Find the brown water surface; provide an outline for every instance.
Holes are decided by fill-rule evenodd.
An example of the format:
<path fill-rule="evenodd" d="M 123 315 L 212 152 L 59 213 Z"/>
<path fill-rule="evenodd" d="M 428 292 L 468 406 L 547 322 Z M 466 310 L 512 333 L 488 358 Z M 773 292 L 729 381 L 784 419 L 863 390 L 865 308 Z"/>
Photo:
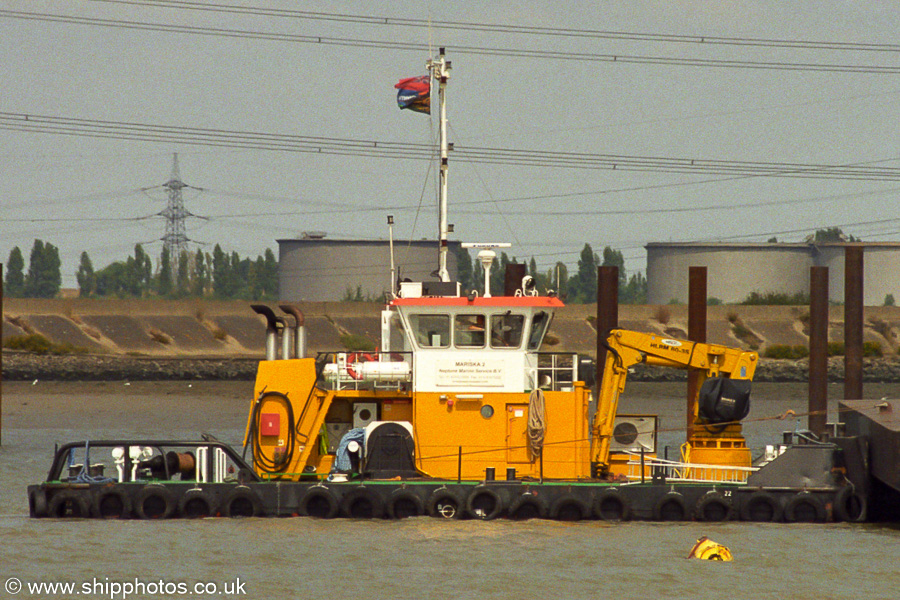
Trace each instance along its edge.
<path fill-rule="evenodd" d="M 426 518 L 392 521 L 285 519 L 213 519 L 165 522 L 28 519 L 25 487 L 45 478 L 54 443 L 90 438 L 147 437 L 195 439 L 203 430 L 237 446 L 242 438 L 252 386 L 245 382 L 38 383 L 3 384 L 3 427 L 0 451 L 0 598 L 285 598 L 464 599 L 745 598 L 887 599 L 900 597 L 900 529 L 878 525 L 701 524 L 681 524 L 527 521 L 442 521 Z M 804 412 L 806 385 L 755 384 L 753 409 L 744 430 L 752 447 L 779 441 L 781 431 L 805 426 L 805 419 L 773 420 L 788 409 Z M 661 414 L 661 442 L 676 448 L 683 438 L 683 384 L 630 384 L 622 401 L 622 410 Z M 685 559 L 695 540 L 704 535 L 730 547 L 736 560 L 730 564 Z M 75 583 L 80 594 L 52 595 L 28 590 L 37 582 Z M 216 584 L 215 594 L 165 592 L 178 584 L 192 585 Z M 899 396 L 896 386 L 866 385 L 866 397 Z M 128 593 L 114 585 L 144 583 L 144 594 Z M 17 595 L 9 594 L 9 578 L 17 578 L 24 587 Z M 828 386 L 833 398 L 841 397 L 841 386 Z M 835 419 L 836 402 L 832 400 L 830 421 Z"/>

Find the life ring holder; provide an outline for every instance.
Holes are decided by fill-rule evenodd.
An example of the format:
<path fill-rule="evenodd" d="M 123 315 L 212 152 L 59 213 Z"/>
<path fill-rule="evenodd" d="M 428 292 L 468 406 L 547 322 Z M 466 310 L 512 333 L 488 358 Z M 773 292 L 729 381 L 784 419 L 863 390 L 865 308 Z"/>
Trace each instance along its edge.
<path fill-rule="evenodd" d="M 354 380 L 362 380 L 362 374 L 356 372 L 356 370 L 350 365 L 363 362 L 373 362 L 377 359 L 371 354 L 363 352 L 352 352 L 347 355 L 346 372 Z"/>

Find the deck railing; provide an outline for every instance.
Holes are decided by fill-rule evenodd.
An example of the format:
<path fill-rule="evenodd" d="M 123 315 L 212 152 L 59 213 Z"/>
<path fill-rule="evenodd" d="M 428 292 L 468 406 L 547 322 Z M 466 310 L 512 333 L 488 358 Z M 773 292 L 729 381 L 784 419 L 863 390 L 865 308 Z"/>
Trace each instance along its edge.
<path fill-rule="evenodd" d="M 639 453 L 627 452 L 629 456 L 627 476 L 630 482 L 637 482 L 655 479 L 676 482 L 720 483 L 746 484 L 750 475 L 759 469 L 755 467 L 746 467 L 727 465 L 713 465 L 682 462 L 647 456 L 642 458 Z"/>

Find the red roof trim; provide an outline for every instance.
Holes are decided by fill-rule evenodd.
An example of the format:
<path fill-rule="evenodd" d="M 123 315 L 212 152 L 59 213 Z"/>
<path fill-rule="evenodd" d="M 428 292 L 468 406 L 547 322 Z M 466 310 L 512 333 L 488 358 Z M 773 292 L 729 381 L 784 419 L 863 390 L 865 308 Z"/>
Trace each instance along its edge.
<path fill-rule="evenodd" d="M 398 306 L 457 307 L 463 306 L 482 307 L 525 307 L 548 308 L 560 308 L 564 306 L 563 302 L 556 297 L 538 296 L 520 296 L 514 297 L 504 296 L 492 297 L 487 298 L 477 297 L 470 302 L 467 297 L 434 297 L 412 298 L 395 298 L 390 305 Z"/>

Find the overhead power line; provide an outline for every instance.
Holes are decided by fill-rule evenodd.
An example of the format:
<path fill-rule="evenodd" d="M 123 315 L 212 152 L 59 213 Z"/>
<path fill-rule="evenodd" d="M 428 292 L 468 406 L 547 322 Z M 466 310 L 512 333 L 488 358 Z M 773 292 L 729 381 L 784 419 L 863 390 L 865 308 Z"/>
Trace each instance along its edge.
<path fill-rule="evenodd" d="M 246 15 L 323 21 L 380 26 L 393 26 L 439 30 L 449 30 L 572 38 L 603 39 L 708 45 L 720 45 L 799 49 L 878 52 L 900 52 L 900 44 L 803 40 L 773 39 L 769 38 L 649 33 L 507 24 L 495 24 L 454 21 L 435 21 L 423 19 L 333 13 L 262 7 L 189 0 L 92 0 L 96 2 Z"/>
<path fill-rule="evenodd" d="M 0 129 L 25 132 L 113 139 L 278 151 L 395 159 L 433 160 L 435 149 L 429 144 L 294 135 L 85 119 L 21 113 L 0 112 Z M 851 164 L 813 164 L 778 162 L 758 162 L 563 152 L 455 145 L 453 152 L 454 162 L 511 165 L 529 167 L 610 170 L 755 177 L 780 177 L 878 181 L 900 181 L 900 168 Z"/>
<path fill-rule="evenodd" d="M 802 62 L 798 63 L 771 61 L 689 58 L 529 49 L 525 48 L 503 48 L 446 44 L 446 48 L 454 54 L 527 58 L 594 62 L 700 67 L 752 69 L 894 75 L 900 74 L 900 66 L 836 64 Z M 189 34 L 221 37 L 366 48 L 376 48 L 415 52 L 419 54 L 428 53 L 432 50 L 428 44 L 409 43 L 390 41 L 303 35 L 147 22 L 118 19 L 106 19 L 24 11 L 0 10 L 0 17 L 38 21 L 171 33 Z"/>

